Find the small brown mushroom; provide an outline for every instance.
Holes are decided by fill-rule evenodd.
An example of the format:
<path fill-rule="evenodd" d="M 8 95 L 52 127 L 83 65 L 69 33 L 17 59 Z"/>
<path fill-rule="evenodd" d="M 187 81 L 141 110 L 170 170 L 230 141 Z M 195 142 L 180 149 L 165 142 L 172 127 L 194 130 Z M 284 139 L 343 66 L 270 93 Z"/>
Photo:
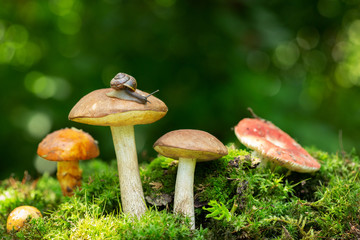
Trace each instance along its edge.
<path fill-rule="evenodd" d="M 240 121 L 235 128 L 235 133 L 240 142 L 247 147 L 254 150 L 256 154 L 262 159 L 263 164 L 268 161 L 287 168 L 293 171 L 300 172 L 313 172 L 319 170 L 321 166 L 314 158 L 293 139 L 287 134 L 270 122 L 259 118 L 252 119 L 246 118 Z"/>
<path fill-rule="evenodd" d="M 99 155 L 99 149 L 96 141 L 91 136 L 91 135 L 81 130 L 74 128 L 67 128 L 58 130 L 47 135 L 40 143 L 38 147 L 37 153 L 40 157 L 52 161 L 57 161 L 57 177 L 61 187 L 64 196 L 71 196 L 75 187 L 80 187 L 82 175 L 82 171 L 79 167 L 79 160 L 86 160 L 94 158 Z"/>
<path fill-rule="evenodd" d="M 153 146 L 156 151 L 162 155 L 174 159 L 178 159 L 179 163 L 177 172 L 174 201 L 174 212 L 182 214 L 189 217 L 191 221 L 191 229 L 195 229 L 194 198 L 193 194 L 194 176 L 196 162 L 201 162 L 214 160 L 220 158 L 228 153 L 226 147 L 216 138 L 212 135 L 206 132 L 198 130 L 185 129 L 183 130 L 178 130 L 167 133 L 158 139 Z"/>
<path fill-rule="evenodd" d="M 9 214 L 9 215 L 7 219 L 7 232 L 9 232 L 13 230 L 17 231 L 24 226 L 24 225 L 29 218 L 37 218 L 42 217 L 42 215 L 40 211 L 36 208 L 32 206 L 21 206 L 16 208 Z"/>
<path fill-rule="evenodd" d="M 116 97 L 109 97 L 108 94 L 114 89 L 108 88 L 94 91 L 81 98 L 69 113 L 69 119 L 73 121 L 87 124 L 110 127 L 117 159 L 120 185 L 122 208 L 124 212 L 140 217 L 146 210 L 145 200 L 142 187 L 140 176 L 135 142 L 134 129 L 134 125 L 143 124 L 150 124 L 160 119 L 166 115 L 168 109 L 164 103 L 159 99 L 146 93 L 136 89 L 136 93 L 143 96 L 147 96 L 147 102 L 141 103 L 135 101 L 120 99 Z"/>

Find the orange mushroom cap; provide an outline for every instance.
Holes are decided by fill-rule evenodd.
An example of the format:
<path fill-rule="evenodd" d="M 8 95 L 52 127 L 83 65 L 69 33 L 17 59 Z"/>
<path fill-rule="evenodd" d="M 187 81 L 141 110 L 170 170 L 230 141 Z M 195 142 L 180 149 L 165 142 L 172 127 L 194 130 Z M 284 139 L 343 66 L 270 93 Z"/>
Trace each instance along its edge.
<path fill-rule="evenodd" d="M 99 149 L 96 141 L 92 137 L 91 135 L 81 130 L 74 128 L 65 128 L 53 132 L 47 135 L 40 143 L 38 147 L 37 154 L 43 158 L 52 161 L 71 161 L 86 160 L 94 158 L 99 155 Z"/>
<path fill-rule="evenodd" d="M 9 214 L 9 215 L 7 219 L 7 231 L 9 232 L 14 229 L 16 231 L 23 227 L 29 217 L 33 218 L 37 218 L 42 217 L 42 215 L 40 211 L 36 208 L 31 206 L 21 206 L 16 208 Z"/>
<path fill-rule="evenodd" d="M 262 119 L 254 119 L 246 118 L 241 120 L 235 128 L 235 133 L 240 142 L 249 148 L 254 150 L 267 159 L 272 162 L 274 162 L 291 170 L 298 172 L 313 172 L 319 170 L 321 166 L 316 159 L 315 159 L 292 138 L 287 134 L 270 122 Z"/>

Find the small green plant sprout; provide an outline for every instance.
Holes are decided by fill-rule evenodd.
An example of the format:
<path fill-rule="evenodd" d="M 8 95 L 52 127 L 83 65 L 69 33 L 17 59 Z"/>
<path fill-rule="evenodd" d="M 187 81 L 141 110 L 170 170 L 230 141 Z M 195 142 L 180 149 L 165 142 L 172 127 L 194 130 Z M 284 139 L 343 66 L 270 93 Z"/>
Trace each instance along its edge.
<path fill-rule="evenodd" d="M 99 154 L 98 142 L 93 139 L 91 135 L 81 130 L 74 128 L 65 128 L 53 132 L 49 134 L 42 140 L 38 146 L 37 153 L 40 157 L 50 161 L 57 161 L 57 177 L 61 187 L 64 196 L 69 196 L 73 195 L 73 190 L 77 187 L 81 187 L 82 171 L 79 167 L 79 160 L 88 160 L 97 157 Z"/>
<path fill-rule="evenodd" d="M 228 222 L 231 221 L 233 211 L 235 211 L 236 207 L 235 207 L 236 205 L 234 204 L 232 212 L 229 211 L 223 203 L 219 203 L 215 200 L 211 200 L 208 204 L 210 207 L 209 208 L 203 207 L 203 209 L 209 211 L 210 213 L 206 215 L 206 218 L 213 218 L 217 220 L 221 220 L 224 219 Z"/>
<path fill-rule="evenodd" d="M 69 114 L 68 118 L 73 121 L 91 125 L 110 126 L 117 160 L 121 195 L 122 208 L 124 213 L 134 215 L 138 217 L 144 214 L 146 210 L 146 206 L 139 171 L 134 132 L 134 125 L 143 124 L 150 124 L 164 117 L 168 110 L 165 104 L 160 100 L 153 96 L 148 97 L 149 101 L 143 103 L 106 96 L 114 89 L 108 88 L 93 91 L 82 98 L 79 101 L 72 109 Z M 138 89 L 135 91 L 143 95 L 147 95 Z"/>
<path fill-rule="evenodd" d="M 158 139 L 154 144 L 154 149 L 162 155 L 170 158 L 179 160 L 175 189 L 174 204 L 174 212 L 182 214 L 190 218 L 191 222 L 191 229 L 195 229 L 194 197 L 193 190 L 194 192 L 194 175 L 196 162 L 211 161 L 219 158 L 227 154 L 228 152 L 225 146 L 216 138 L 212 135 L 206 132 L 198 130 L 185 129 L 183 130 L 178 130 L 169 132 Z"/>
<path fill-rule="evenodd" d="M 234 129 L 237 137 L 242 144 L 249 148 L 254 150 L 254 156 L 260 157 L 262 160 L 262 164 L 268 162 L 285 167 L 293 171 L 306 173 L 307 172 L 314 172 L 319 170 L 321 166 L 315 159 L 293 139 L 287 134 L 270 122 L 266 120 L 258 118 L 253 119 L 245 118 L 240 121 Z"/>

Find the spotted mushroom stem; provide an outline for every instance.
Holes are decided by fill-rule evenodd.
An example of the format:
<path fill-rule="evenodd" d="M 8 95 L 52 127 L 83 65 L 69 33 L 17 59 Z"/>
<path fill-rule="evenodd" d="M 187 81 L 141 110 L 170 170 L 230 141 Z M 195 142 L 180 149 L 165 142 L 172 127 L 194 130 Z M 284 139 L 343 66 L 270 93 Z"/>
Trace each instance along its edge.
<path fill-rule="evenodd" d="M 81 187 L 82 171 L 79 167 L 79 161 L 59 161 L 57 164 L 57 178 L 60 184 L 62 192 L 64 196 L 72 196 L 73 194 L 73 190 L 77 187 Z"/>
<path fill-rule="evenodd" d="M 111 130 L 117 159 L 118 170 L 120 186 L 121 198 L 123 212 L 126 214 L 130 214 L 138 217 L 139 218 L 146 212 L 146 208 L 140 175 L 139 170 L 135 141 L 134 132 L 134 126 L 111 126 Z"/>
<path fill-rule="evenodd" d="M 175 189 L 174 204 L 174 212 L 182 214 L 190 218 L 191 229 L 195 229 L 195 224 L 194 201 L 194 196 L 193 192 L 194 184 L 194 175 L 196 163 L 196 159 L 183 158 L 179 158 L 179 161 L 177 173 Z"/>

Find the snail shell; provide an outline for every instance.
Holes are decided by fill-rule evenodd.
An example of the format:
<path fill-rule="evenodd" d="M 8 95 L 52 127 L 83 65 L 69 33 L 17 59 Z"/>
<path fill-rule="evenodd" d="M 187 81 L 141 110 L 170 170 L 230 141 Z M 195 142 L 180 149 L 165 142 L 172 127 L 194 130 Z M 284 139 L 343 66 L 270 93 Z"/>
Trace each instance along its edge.
<path fill-rule="evenodd" d="M 137 87 L 137 83 L 135 78 L 125 73 L 119 73 L 111 80 L 110 85 L 113 90 L 105 95 L 108 95 L 106 96 L 113 97 L 125 100 L 134 101 L 143 104 L 147 104 L 145 103 L 150 102 L 146 99 L 149 97 L 158 91 L 159 90 L 157 90 L 150 94 L 146 96 L 144 96 L 136 92 Z"/>
<path fill-rule="evenodd" d="M 110 85 L 114 90 L 122 90 L 127 89 L 133 92 L 137 89 L 137 82 L 135 78 L 125 73 L 119 73 L 111 80 Z"/>

